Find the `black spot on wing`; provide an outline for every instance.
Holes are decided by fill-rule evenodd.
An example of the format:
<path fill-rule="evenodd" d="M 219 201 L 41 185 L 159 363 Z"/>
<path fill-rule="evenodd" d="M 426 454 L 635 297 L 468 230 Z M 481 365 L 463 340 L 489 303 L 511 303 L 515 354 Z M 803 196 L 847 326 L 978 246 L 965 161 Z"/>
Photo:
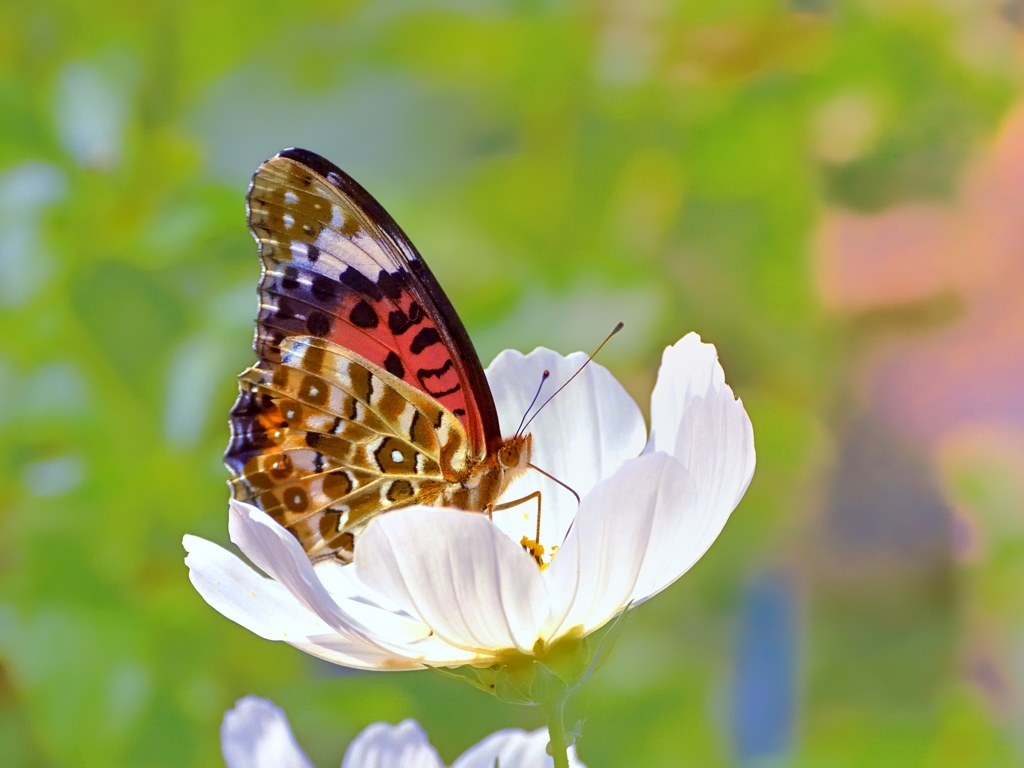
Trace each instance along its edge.
<path fill-rule="evenodd" d="M 428 347 L 434 344 L 441 343 L 441 338 L 435 327 L 427 327 L 420 330 L 414 338 L 410 346 L 411 353 L 418 354 Z"/>
<path fill-rule="evenodd" d="M 272 315 L 276 320 L 287 321 L 295 319 L 300 313 L 290 298 L 282 294 L 278 294 L 277 308 Z"/>
<path fill-rule="evenodd" d="M 446 374 L 454 365 L 453 361 L 449 358 L 440 368 L 434 369 L 419 369 L 416 374 L 422 388 L 435 398 L 440 398 L 455 393 L 461 389 L 461 383 L 457 383 L 449 389 L 441 391 L 433 391 L 428 380 L 433 379 L 438 379 Z"/>
<path fill-rule="evenodd" d="M 385 494 L 389 500 L 395 502 L 404 501 L 413 497 L 415 490 L 411 483 L 405 480 L 396 480 L 391 484 Z"/>
<path fill-rule="evenodd" d="M 415 444 L 417 441 L 417 429 L 423 418 L 418 410 L 414 410 L 410 421 L 409 434 L 410 440 L 411 438 Z"/>
<path fill-rule="evenodd" d="M 373 328 L 378 325 L 379 320 L 375 311 L 366 301 L 361 301 L 354 306 L 349 315 L 350 321 L 359 328 Z"/>
<path fill-rule="evenodd" d="M 393 351 L 390 351 L 384 362 L 385 369 L 393 375 L 400 379 L 404 377 L 405 371 L 399 356 Z"/>
<path fill-rule="evenodd" d="M 381 270 L 376 283 L 384 295 L 393 300 L 398 300 L 402 294 L 401 287 L 397 279 L 385 270 Z"/>
<path fill-rule="evenodd" d="M 313 275 L 311 283 L 311 290 L 313 297 L 319 301 L 324 303 L 333 301 L 337 299 L 341 292 L 339 284 L 322 274 L 317 273 Z"/>
<path fill-rule="evenodd" d="M 392 333 L 397 336 L 402 334 L 410 328 L 414 324 L 406 313 L 399 308 L 390 312 L 388 316 L 388 326 Z"/>
<path fill-rule="evenodd" d="M 358 270 L 352 267 L 348 267 L 341 274 L 339 278 L 342 283 L 353 290 L 366 296 L 376 301 L 382 300 L 384 295 L 378 285 L 364 275 Z"/>
<path fill-rule="evenodd" d="M 330 333 L 332 325 L 331 319 L 324 313 L 317 310 L 310 313 L 306 323 L 307 329 L 312 335 L 320 337 L 326 337 Z"/>
<path fill-rule="evenodd" d="M 453 360 L 449 358 L 445 362 L 440 368 L 434 369 L 428 369 L 422 368 L 417 371 L 417 378 L 422 382 L 428 378 L 437 378 L 442 376 L 454 366 Z"/>
<path fill-rule="evenodd" d="M 459 391 L 461 388 L 461 383 L 456 383 L 454 386 L 447 390 L 436 392 L 432 391 L 424 385 L 424 389 L 432 396 L 436 399 L 439 399 Z M 458 409 L 452 412 L 457 414 L 462 409 Z M 466 412 L 462 411 L 463 415 Z"/>
<path fill-rule="evenodd" d="M 300 284 L 298 279 L 299 271 L 294 265 L 288 265 L 284 267 L 281 283 L 282 289 L 291 291 L 298 289 Z"/>

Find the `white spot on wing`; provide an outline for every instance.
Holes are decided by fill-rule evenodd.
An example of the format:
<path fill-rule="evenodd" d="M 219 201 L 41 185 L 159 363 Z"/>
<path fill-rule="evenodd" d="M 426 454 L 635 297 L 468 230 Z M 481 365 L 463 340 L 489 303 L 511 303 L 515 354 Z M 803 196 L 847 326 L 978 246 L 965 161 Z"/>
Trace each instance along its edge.
<path fill-rule="evenodd" d="M 285 226 L 287 229 L 291 229 L 294 224 L 294 218 L 289 214 L 284 214 L 282 218 Z"/>
<path fill-rule="evenodd" d="M 294 204 L 298 202 L 298 196 L 289 190 L 284 196 L 286 203 Z"/>
<path fill-rule="evenodd" d="M 369 238 L 361 238 L 358 243 L 345 237 L 338 232 L 330 228 L 323 228 L 313 244 L 323 252 L 329 253 L 348 266 L 352 267 L 370 279 L 376 281 L 383 264 L 393 263 L 376 244 Z M 375 260 L 376 256 L 380 261 Z"/>
<path fill-rule="evenodd" d="M 404 460 L 404 456 L 400 450 L 394 449 L 391 454 L 392 461 L 396 463 L 402 463 Z"/>
<path fill-rule="evenodd" d="M 304 418 L 304 423 L 310 431 L 321 432 L 328 432 L 331 425 L 331 419 L 322 415 L 312 415 Z"/>
<path fill-rule="evenodd" d="M 361 226 L 349 234 L 343 234 L 342 229 L 346 227 L 346 218 L 357 214 L 336 204 L 331 206 L 331 219 L 329 225 L 321 229 L 314 244 L 324 254 L 329 255 L 358 271 L 370 279 L 376 281 L 382 268 L 390 273 L 403 268 L 405 259 L 413 259 L 411 250 L 403 248 L 401 255 L 395 253 L 391 243 L 373 236 L 377 228 L 365 229 Z"/>

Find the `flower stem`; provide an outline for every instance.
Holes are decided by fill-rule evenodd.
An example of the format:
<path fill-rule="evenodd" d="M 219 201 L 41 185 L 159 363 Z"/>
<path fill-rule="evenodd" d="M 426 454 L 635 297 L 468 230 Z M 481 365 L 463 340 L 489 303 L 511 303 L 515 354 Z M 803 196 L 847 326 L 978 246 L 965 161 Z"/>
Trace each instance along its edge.
<path fill-rule="evenodd" d="M 567 696 L 562 696 L 551 702 L 542 705 L 548 722 L 549 738 L 549 750 L 553 758 L 555 768 L 569 768 L 568 747 L 564 725 L 564 709 Z"/>

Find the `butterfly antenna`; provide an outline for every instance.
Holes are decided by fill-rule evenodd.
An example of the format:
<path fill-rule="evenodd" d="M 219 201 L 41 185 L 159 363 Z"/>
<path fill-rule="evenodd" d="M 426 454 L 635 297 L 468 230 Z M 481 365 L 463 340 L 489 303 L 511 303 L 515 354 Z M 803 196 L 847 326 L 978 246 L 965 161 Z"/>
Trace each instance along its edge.
<path fill-rule="evenodd" d="M 531 402 L 524 413 L 519 426 L 516 431 L 516 437 L 521 433 L 526 419 L 534 405 L 539 397 L 543 385 L 550 375 L 549 370 L 544 370 L 537 390 Z"/>
<path fill-rule="evenodd" d="M 620 321 L 606 338 L 572 376 L 565 382 L 550 396 L 545 401 L 534 413 L 526 423 L 522 426 L 520 431 L 524 431 L 542 410 L 549 403 L 574 379 L 578 376 L 595 357 L 610 339 L 624 327 L 624 323 Z"/>

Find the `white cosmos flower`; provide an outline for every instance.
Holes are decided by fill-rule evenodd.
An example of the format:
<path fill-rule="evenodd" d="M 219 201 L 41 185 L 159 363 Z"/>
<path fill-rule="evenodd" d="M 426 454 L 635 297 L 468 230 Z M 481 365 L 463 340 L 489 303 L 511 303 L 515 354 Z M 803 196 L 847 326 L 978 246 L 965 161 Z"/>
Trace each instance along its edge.
<path fill-rule="evenodd" d="M 592 362 L 532 423 L 534 463 L 577 490 L 583 499 L 578 506 L 570 493 L 533 471 L 512 485 L 503 501 L 542 490 L 541 542 L 553 556 L 543 570 L 518 543 L 524 534 L 534 536 L 536 506 L 532 502 L 495 514 L 493 523 L 485 515 L 435 507 L 411 507 L 379 516 L 360 534 L 351 566 L 328 561 L 312 566 L 295 538 L 260 510 L 241 503 L 230 504 L 230 539 L 267 577 L 217 545 L 191 535 L 184 538 L 191 581 L 211 607 L 262 637 L 286 642 L 335 664 L 368 669 L 487 666 L 511 656 L 541 654 L 561 637 L 578 638 L 596 630 L 625 609 L 655 595 L 685 573 L 714 542 L 751 481 L 755 462 L 752 427 L 743 406 L 726 383 L 714 348 L 691 333 L 665 351 L 651 403 L 652 431 L 648 439 L 640 409 L 605 368 Z M 544 348 L 528 354 L 503 351 L 487 371 L 505 435 L 514 432 L 545 368 L 555 384 L 565 381 L 586 358 L 579 353 L 564 357 Z"/>
<path fill-rule="evenodd" d="M 225 713 L 221 729 L 222 752 L 227 768 L 314 768 L 312 763 L 296 742 L 285 713 L 270 701 L 256 696 L 247 696 Z M 397 725 L 374 723 L 363 730 L 350 744 L 341 763 L 342 768 L 445 768 L 443 763 L 416 720 L 407 719 Z M 547 752 L 548 732 L 543 728 L 529 733 L 520 729 L 507 729 L 492 734 L 457 758 L 452 768 L 518 768 L 543 768 L 554 764 Z M 575 756 L 574 750 L 570 749 L 569 756 L 571 768 L 587 768 Z"/>

